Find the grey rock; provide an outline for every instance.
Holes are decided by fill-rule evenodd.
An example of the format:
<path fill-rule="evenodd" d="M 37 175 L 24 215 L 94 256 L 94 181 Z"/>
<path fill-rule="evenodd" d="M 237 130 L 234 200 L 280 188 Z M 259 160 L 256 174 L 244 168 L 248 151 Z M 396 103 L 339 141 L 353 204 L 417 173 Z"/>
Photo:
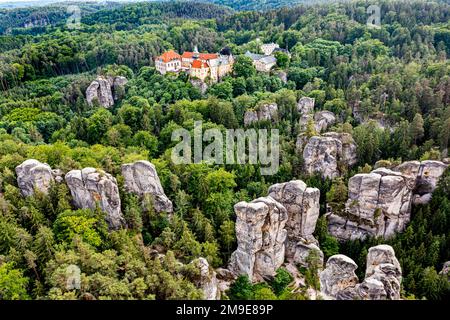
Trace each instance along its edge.
<path fill-rule="evenodd" d="M 121 212 L 121 202 L 117 183 L 115 178 L 109 174 L 94 168 L 85 168 L 81 170 L 73 170 L 67 173 L 65 177 L 66 182 L 70 190 L 73 200 L 74 205 L 81 209 L 90 209 L 94 210 L 97 206 L 106 213 L 106 220 L 110 229 L 119 229 L 126 224 Z"/>
<path fill-rule="evenodd" d="M 209 87 L 208 86 L 206 83 L 199 79 L 192 78 L 189 80 L 191 84 L 195 87 L 200 90 L 201 94 L 204 95 L 207 91 Z"/>
<path fill-rule="evenodd" d="M 324 110 L 325 111 L 320 111 L 315 113 L 314 115 L 314 119 L 315 127 L 316 131 L 319 132 L 325 131 L 329 127 L 335 123 L 336 123 L 336 117 L 333 112 Z"/>
<path fill-rule="evenodd" d="M 298 101 L 297 106 L 297 108 L 298 112 L 302 115 L 306 115 L 314 112 L 315 98 L 303 97 Z"/>
<path fill-rule="evenodd" d="M 273 185 L 269 188 L 269 196 L 279 202 L 286 208 L 288 216 L 286 227 L 288 238 L 286 244 L 286 259 L 295 263 L 306 265 L 306 260 L 312 250 L 316 250 L 320 261 L 320 265 L 323 265 L 323 253 L 319 248 L 316 240 L 313 236 L 320 210 L 320 191 L 316 188 L 308 188 L 306 184 L 300 180 L 296 180 L 285 183 L 281 183 Z"/>
<path fill-rule="evenodd" d="M 15 171 L 16 171 L 18 185 L 22 195 L 25 196 L 29 196 L 34 195 L 35 190 L 38 190 L 43 193 L 47 194 L 51 185 L 54 181 L 53 173 L 51 168 L 48 164 L 42 163 L 37 160 L 33 159 L 28 159 L 20 165 L 16 167 Z"/>
<path fill-rule="evenodd" d="M 412 194 L 412 189 L 415 187 L 410 178 L 398 172 L 383 168 L 379 168 L 367 174 L 358 174 L 349 179 L 349 183 L 348 188 L 349 198 L 346 204 L 346 217 L 338 217 L 333 213 L 328 216 L 328 229 L 331 234 L 341 240 L 356 239 L 363 239 L 369 236 L 389 238 L 396 233 L 402 231 L 410 219 L 410 214 Z"/>
<path fill-rule="evenodd" d="M 162 212 L 173 213 L 173 204 L 166 196 L 163 189 L 158 175 L 155 166 L 151 163 L 147 161 L 138 161 L 136 162 L 122 165 L 121 169 L 124 180 L 125 191 L 136 194 L 141 197 L 145 195 L 151 195 L 153 200 L 154 208 L 156 212 Z"/>
<path fill-rule="evenodd" d="M 216 276 L 216 272 L 210 267 L 208 261 L 204 258 L 199 258 L 192 261 L 191 263 L 198 271 L 198 276 L 193 281 L 197 288 L 201 289 L 203 292 L 203 296 L 205 300 L 216 300 L 220 299 L 220 295 L 219 284 L 218 280 Z"/>
<path fill-rule="evenodd" d="M 436 189 L 439 179 L 445 171 L 448 165 L 443 162 L 431 160 L 421 162 L 417 161 L 411 161 L 405 162 L 393 169 L 409 177 L 414 181 L 415 185 L 413 199 L 414 204 L 427 204 L 431 199 L 433 191 Z"/>
<path fill-rule="evenodd" d="M 391 246 L 385 245 L 378 245 L 369 249 L 367 257 L 366 270 L 365 278 L 360 285 L 358 279 L 355 273 L 357 266 L 352 259 L 343 255 L 336 255 L 329 258 L 325 268 L 320 274 L 321 291 L 325 298 L 331 299 L 344 300 L 399 300 L 402 277 L 400 265 Z"/>
<path fill-rule="evenodd" d="M 400 293 L 402 277 L 402 273 L 400 265 L 395 255 L 395 253 L 392 247 L 388 245 L 378 245 L 369 249 L 367 257 L 366 267 L 365 282 L 369 280 L 377 280 L 383 284 L 385 295 L 380 293 L 380 297 L 372 297 L 372 299 L 377 299 L 400 300 Z"/>
<path fill-rule="evenodd" d="M 350 134 L 330 132 L 325 134 L 322 136 L 314 136 L 309 139 L 303 150 L 304 168 L 307 173 L 311 175 L 317 172 L 321 174 L 323 178 L 330 178 L 332 179 L 341 175 L 341 166 L 348 167 L 352 166 L 357 163 L 356 145 Z M 297 148 L 302 144 L 297 138 Z"/>
<path fill-rule="evenodd" d="M 446 261 L 448 262 L 445 262 L 442 269 L 439 274 L 444 275 L 446 275 L 447 276 L 449 281 L 450 281 L 450 261 Z"/>
<path fill-rule="evenodd" d="M 261 197 L 249 203 L 245 202 L 240 202 L 236 204 L 234 208 L 237 216 L 236 225 L 236 234 L 238 245 L 237 250 L 232 254 L 229 267 L 229 270 L 238 275 L 242 274 L 247 275 L 251 281 L 261 281 L 266 278 L 274 276 L 277 269 L 281 266 L 284 261 L 285 251 L 285 242 L 287 233 L 285 227 L 288 217 L 285 207 L 270 197 Z"/>
<path fill-rule="evenodd" d="M 127 79 L 123 77 L 107 77 L 100 76 L 90 84 L 86 91 L 86 100 L 91 107 L 94 103 L 94 101 L 98 101 L 101 106 L 107 108 L 114 106 L 115 100 L 119 99 L 123 93 L 124 88 L 127 82 Z"/>
<path fill-rule="evenodd" d="M 273 103 L 269 104 L 265 104 L 261 105 L 254 110 L 249 110 L 245 112 L 244 117 L 244 125 L 247 126 L 253 123 L 261 121 L 268 121 L 277 122 L 278 120 L 278 108 L 277 104 Z"/>
<path fill-rule="evenodd" d="M 343 300 L 342 292 L 355 289 L 359 281 L 355 271 L 358 266 L 352 259 L 344 255 L 338 254 L 330 257 L 327 262 L 324 270 L 320 272 L 319 277 L 320 278 L 321 292 L 327 299 L 337 299 L 338 297 Z"/>

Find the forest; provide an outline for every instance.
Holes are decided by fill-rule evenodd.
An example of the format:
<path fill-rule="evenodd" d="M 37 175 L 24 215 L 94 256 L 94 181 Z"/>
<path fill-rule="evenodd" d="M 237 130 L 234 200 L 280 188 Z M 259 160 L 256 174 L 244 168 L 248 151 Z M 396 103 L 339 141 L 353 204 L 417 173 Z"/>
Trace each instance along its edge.
<path fill-rule="evenodd" d="M 383 163 L 392 164 L 410 160 L 442 160 L 447 157 L 450 139 L 450 5 L 444 1 L 418 1 L 382 0 L 375 3 L 381 7 L 381 27 L 367 26 L 367 7 L 376 1 L 354 1 L 284 6 L 285 1 L 267 1 L 265 8 L 252 5 L 255 1 L 209 1 L 96 5 L 81 4 L 81 24 L 75 29 L 68 28 L 66 7 L 59 5 L 0 10 L 0 299 L 202 299 L 202 292 L 195 285 L 196 274 L 191 262 L 203 256 L 214 269 L 226 266 L 236 245 L 234 204 L 267 195 L 270 185 L 297 179 L 319 189 L 321 214 L 314 234 L 326 258 L 342 252 L 356 261 L 358 277 L 363 278 L 368 248 L 385 242 L 393 247 L 403 270 L 402 299 L 449 300 L 450 284 L 447 276 L 440 273 L 445 262 L 450 260 L 450 168 L 443 175 L 430 203 L 414 207 L 410 222 L 403 232 L 386 241 L 378 238 L 340 242 L 328 234 L 325 213 L 329 206 L 340 207 L 347 200 L 347 180 L 356 174 L 369 172 Z M 280 169 L 275 175 L 261 176 L 260 165 L 197 164 L 177 165 L 171 161 L 172 133 L 179 128 L 193 130 L 195 121 L 202 120 L 204 129 L 216 128 L 221 130 L 244 127 L 244 113 L 266 103 L 277 103 L 280 120 L 255 124 L 255 128 L 280 129 Z M 77 209 L 73 206 L 68 188 L 62 184 L 51 185 L 49 193 L 22 198 L 14 169 L 27 159 L 36 159 L 64 172 L 87 167 L 99 168 L 118 178 L 123 213 L 129 228 L 109 232 L 102 210 Z M 309 127 L 305 133 L 300 124 L 297 103 L 301 97 L 315 98 L 315 109 L 332 111 L 339 120 L 328 130 L 352 134 L 357 146 L 358 164 L 344 169 L 343 177 L 332 179 L 307 174 L 302 170 L 303 160 L 296 150 L 297 136 L 303 132 L 309 137 L 319 134 Z M 155 58 L 167 50 L 192 51 L 196 45 L 201 52 L 218 52 L 227 47 L 236 59 L 232 73 L 202 92 L 185 74 L 161 74 L 155 70 Z M 121 164 L 147 159 L 154 164 L 167 197 L 174 202 L 173 219 L 154 211 L 150 202 L 141 205 L 137 197 L 124 191 Z M 290 292 L 291 275 L 281 267 L 274 278 L 263 283 L 253 284 L 245 277 L 238 277 L 223 299 L 307 299 L 305 292 Z M 87 103 L 86 90 L 98 75 L 128 78 L 126 89 L 112 108 Z M 276 43 L 291 54 L 277 53 L 278 62 L 271 73 L 258 72 L 245 52 L 258 52 L 260 43 Z M 81 290 L 67 290 L 63 273 L 70 264 L 79 265 L 83 271 Z M 317 274 L 312 270 L 301 270 L 308 286 L 317 287 Z M 164 253 L 164 258 L 155 260 L 155 252 Z M 280 71 L 286 75 L 285 82 L 279 75 Z"/>

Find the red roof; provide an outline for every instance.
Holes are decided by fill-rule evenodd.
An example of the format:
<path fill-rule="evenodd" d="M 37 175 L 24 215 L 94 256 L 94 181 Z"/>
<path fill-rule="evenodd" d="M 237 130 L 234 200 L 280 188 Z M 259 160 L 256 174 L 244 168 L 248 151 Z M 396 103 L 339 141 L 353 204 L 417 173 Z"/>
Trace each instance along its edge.
<path fill-rule="evenodd" d="M 200 69 L 201 68 L 208 68 L 208 65 L 199 60 L 194 60 L 192 64 L 192 68 Z"/>
<path fill-rule="evenodd" d="M 161 56 L 157 57 L 157 59 L 161 59 L 163 62 L 167 63 L 174 60 L 181 59 L 181 56 L 173 50 L 171 50 L 162 54 Z"/>
<path fill-rule="evenodd" d="M 199 59 L 204 60 L 218 59 L 218 55 L 217 54 L 203 53 L 199 53 Z M 182 58 L 188 59 L 193 58 L 194 54 L 194 52 L 185 52 L 182 54 Z"/>

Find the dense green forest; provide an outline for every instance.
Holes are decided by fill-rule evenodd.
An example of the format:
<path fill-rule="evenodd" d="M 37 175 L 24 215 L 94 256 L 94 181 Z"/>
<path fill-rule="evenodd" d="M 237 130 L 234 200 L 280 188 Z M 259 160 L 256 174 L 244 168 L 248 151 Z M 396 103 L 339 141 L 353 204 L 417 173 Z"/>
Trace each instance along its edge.
<path fill-rule="evenodd" d="M 66 27 L 67 11 L 58 6 L 0 10 L 0 299 L 195 299 L 203 297 L 194 284 L 195 275 L 189 262 L 202 256 L 214 267 L 225 267 L 236 245 L 234 204 L 267 195 L 269 185 L 299 179 L 321 190 L 321 214 L 329 204 L 338 205 L 346 200 L 347 179 L 357 173 L 370 171 L 378 161 L 395 162 L 446 158 L 450 142 L 450 4 L 436 1 L 376 1 L 381 8 L 381 28 L 368 27 L 366 9 L 373 1 L 366 1 L 281 7 L 286 1 L 267 1 L 266 11 L 237 11 L 214 4 L 189 2 L 145 3 L 112 6 L 82 5 L 81 26 L 75 30 Z M 86 167 L 100 168 L 118 178 L 119 190 L 123 190 L 120 168 L 122 164 L 144 159 L 155 164 L 165 192 L 174 204 L 174 219 L 153 211 L 150 204 L 142 209 L 136 196 L 121 192 L 122 208 L 129 229 L 108 232 L 103 213 L 95 210 L 77 210 L 72 205 L 69 191 L 65 185 L 53 185 L 48 195 L 40 194 L 26 198 L 20 195 L 14 168 L 31 157 L 65 172 Z M 194 120 L 203 120 L 203 128 L 243 128 L 244 112 L 267 102 L 275 102 L 281 112 L 277 123 L 261 123 L 256 126 L 280 130 L 280 170 L 273 176 L 261 176 L 259 165 L 175 164 L 170 160 L 172 131 L 181 128 L 193 130 Z M 450 285 L 445 276 L 439 274 L 444 262 L 450 260 L 450 174 L 448 169 L 430 203 L 414 209 L 411 221 L 405 231 L 386 242 L 393 246 L 403 269 L 402 297 L 406 298 L 449 299 Z M 348 170 L 342 179 L 329 180 L 307 175 L 301 170 L 302 160 L 296 151 L 296 139 L 301 130 L 296 102 L 303 96 L 315 97 L 316 109 L 333 111 L 340 121 L 329 130 L 352 133 L 358 148 L 358 164 Z M 196 45 L 201 52 L 217 52 L 228 46 L 236 58 L 234 72 L 202 93 L 185 75 L 159 74 L 154 67 L 154 58 L 167 50 L 192 51 Z M 281 268 L 276 277 L 266 284 L 251 284 L 245 277 L 239 278 L 227 293 L 229 299 L 304 299 L 305 295 L 289 293 L 290 276 Z M 125 77 L 129 80 L 122 98 L 110 109 L 88 105 L 85 94 L 87 87 L 99 74 Z M 379 239 L 339 243 L 327 233 L 325 218 L 321 216 L 316 229 L 316 236 L 326 257 L 341 252 L 357 261 L 362 278 L 368 248 L 383 241 Z M 275 71 L 286 71 L 287 81 L 283 81 L 277 73 L 259 73 L 244 55 L 245 51 L 257 51 L 260 43 L 274 42 L 289 50 L 291 56 L 280 57 Z M 77 264 L 83 268 L 82 290 L 67 291 L 62 274 L 69 264 Z M 251 1 L 233 1 L 233 9 L 255 9 Z M 49 23 L 25 27 L 28 22 L 43 18 Z M 164 260 L 154 259 L 154 249 L 165 252 Z M 309 284 L 314 285 L 314 275 L 304 270 Z M 226 6 L 232 1 L 211 1 Z"/>

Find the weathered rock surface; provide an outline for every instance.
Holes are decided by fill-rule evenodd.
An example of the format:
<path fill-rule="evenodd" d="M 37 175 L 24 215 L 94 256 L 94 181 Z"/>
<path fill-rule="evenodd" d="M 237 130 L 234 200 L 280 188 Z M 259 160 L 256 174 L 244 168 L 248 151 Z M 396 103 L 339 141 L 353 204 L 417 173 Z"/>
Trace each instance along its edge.
<path fill-rule="evenodd" d="M 189 80 L 191 84 L 195 87 L 200 90 L 201 94 L 205 94 L 209 88 L 207 84 L 200 79 L 192 78 Z"/>
<path fill-rule="evenodd" d="M 172 203 L 165 194 L 155 167 L 153 164 L 147 161 L 138 161 L 136 162 L 122 165 L 121 169 L 124 180 L 124 185 L 127 192 L 134 193 L 141 197 L 145 195 L 151 195 L 153 199 L 154 208 L 156 212 L 162 212 L 173 213 L 173 207 Z"/>
<path fill-rule="evenodd" d="M 372 300 L 377 299 L 400 300 L 400 292 L 402 277 L 402 273 L 400 265 L 395 255 L 395 253 L 392 247 L 388 245 L 378 245 L 369 249 L 367 257 L 365 279 L 362 286 L 366 288 L 376 287 L 372 284 L 376 283 L 377 290 L 367 290 L 367 296 L 363 296 L 362 298 L 367 298 Z M 378 282 L 382 283 L 384 291 L 380 290 Z"/>
<path fill-rule="evenodd" d="M 37 160 L 33 159 L 28 159 L 20 165 L 16 167 L 15 171 L 16 171 L 18 185 L 22 195 L 25 196 L 30 196 L 34 194 L 35 190 L 39 190 L 40 192 L 47 193 L 54 179 L 53 173 L 51 168 L 48 164 L 42 163 Z"/>
<path fill-rule="evenodd" d="M 325 131 L 329 127 L 335 123 L 336 123 L 336 117 L 333 112 L 324 110 L 325 111 L 320 111 L 315 113 L 314 116 L 315 130 L 320 133 L 321 132 Z"/>
<path fill-rule="evenodd" d="M 327 262 L 325 269 L 319 273 L 321 292 L 327 298 L 336 299 L 341 294 L 347 290 L 355 288 L 359 281 L 355 271 L 358 267 L 356 263 L 350 258 L 344 255 L 338 254 L 330 257 Z"/>
<path fill-rule="evenodd" d="M 288 239 L 286 243 L 286 259 L 303 265 L 307 264 L 307 258 L 312 250 L 316 250 L 320 260 L 320 265 L 323 265 L 323 253 L 319 248 L 316 240 L 313 235 L 319 215 L 320 205 L 320 191 L 316 188 L 308 188 L 306 184 L 300 180 L 297 180 L 273 185 L 269 189 L 269 196 L 283 205 L 287 209 L 288 218 L 286 225 Z"/>
<path fill-rule="evenodd" d="M 229 269 L 236 274 L 241 274 L 248 275 L 251 281 L 260 281 L 268 277 L 274 276 L 278 268 L 283 264 L 285 255 L 285 242 L 287 233 L 285 227 L 288 217 L 287 212 L 285 207 L 270 197 L 261 197 L 249 203 L 245 202 L 240 202 L 236 204 L 234 208 L 237 216 L 236 225 L 236 234 L 238 245 L 237 250 L 232 254 Z"/>
<path fill-rule="evenodd" d="M 304 169 L 308 174 L 321 173 L 322 177 L 327 178 L 334 178 L 340 176 L 343 168 L 347 168 L 357 163 L 356 145 L 350 134 L 330 132 L 325 134 L 322 136 L 315 136 L 310 138 L 303 149 Z M 299 137 L 297 140 L 297 148 L 301 147 L 304 143 L 304 136 Z"/>
<path fill-rule="evenodd" d="M 118 229 L 126 224 L 121 212 L 121 203 L 116 179 L 109 174 L 98 170 L 94 168 L 85 168 L 81 170 L 72 170 L 66 174 L 65 179 L 73 198 L 74 205 L 79 208 L 84 209 L 96 209 L 97 206 L 106 213 L 106 220 L 110 229 Z"/>
<path fill-rule="evenodd" d="M 304 97 L 303 97 L 298 101 L 297 105 L 297 109 L 300 114 L 305 115 L 314 112 L 315 100 L 314 98 Z"/>
<path fill-rule="evenodd" d="M 448 262 L 445 262 L 442 269 L 439 274 L 444 275 L 446 275 L 447 276 L 449 281 L 450 281 L 450 261 L 446 261 Z"/>
<path fill-rule="evenodd" d="M 100 105 L 106 108 L 109 108 L 113 106 L 116 100 L 118 100 L 123 92 L 124 88 L 127 83 L 127 79 L 124 77 L 106 77 L 100 76 L 90 84 L 86 91 L 86 97 L 88 104 L 92 106 L 96 99 Z"/>
<path fill-rule="evenodd" d="M 208 261 L 204 258 L 199 258 L 191 262 L 198 271 L 198 277 L 192 281 L 197 287 L 203 291 L 203 295 L 205 300 L 216 300 L 220 299 L 220 291 L 218 287 L 219 283 L 217 278 L 216 273 L 209 265 Z"/>
<path fill-rule="evenodd" d="M 270 121 L 274 122 L 278 121 L 278 108 L 277 104 L 273 103 L 271 104 L 264 104 L 256 108 L 256 110 L 249 110 L 245 112 L 244 117 L 244 125 L 248 126 L 249 125 L 256 122 L 263 121 Z"/>
<path fill-rule="evenodd" d="M 365 278 L 361 284 L 358 283 L 358 279 L 355 273 L 357 266 L 353 260 L 343 255 L 336 255 L 329 258 L 325 268 L 320 274 L 321 291 L 325 298 L 329 299 L 346 300 L 396 300 L 400 299 L 400 288 L 402 278 L 400 265 L 391 246 L 385 245 L 380 245 L 375 247 L 370 248 L 367 256 L 366 271 Z"/>
<path fill-rule="evenodd" d="M 328 214 L 328 228 L 330 233 L 341 240 L 356 239 L 363 239 L 369 236 L 379 236 L 388 238 L 399 232 L 403 231 L 410 219 L 412 204 L 423 204 L 429 201 L 438 183 L 439 179 L 448 166 L 441 161 L 410 161 L 401 164 L 393 169 L 379 168 L 368 174 L 358 174 L 349 179 L 349 198 L 346 204 L 346 212 L 344 216 L 340 216 L 334 213 Z"/>
<path fill-rule="evenodd" d="M 436 188 L 440 178 L 448 166 L 449 165 L 439 161 L 430 160 L 421 162 L 417 161 L 411 161 L 405 162 L 393 169 L 415 180 L 415 185 L 413 199 L 413 204 L 427 204 L 431 199 L 432 193 Z"/>
<path fill-rule="evenodd" d="M 346 204 L 346 213 L 345 217 L 341 217 L 333 213 L 328 216 L 328 228 L 330 233 L 339 239 L 345 240 L 352 239 L 363 239 L 369 236 L 379 236 L 387 238 L 404 229 L 405 225 L 409 222 L 411 205 L 412 191 L 414 187 L 414 182 L 411 178 L 394 171 L 383 168 L 379 168 L 367 174 L 358 174 L 350 178 L 348 188 L 349 198 Z"/>

